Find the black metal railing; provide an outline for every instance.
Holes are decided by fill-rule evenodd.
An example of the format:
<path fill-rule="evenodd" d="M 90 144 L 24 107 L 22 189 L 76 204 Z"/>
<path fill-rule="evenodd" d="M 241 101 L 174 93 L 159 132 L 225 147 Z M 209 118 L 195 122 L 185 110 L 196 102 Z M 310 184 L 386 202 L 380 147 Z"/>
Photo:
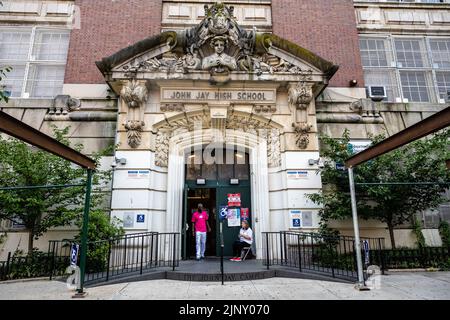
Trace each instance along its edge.
<path fill-rule="evenodd" d="M 379 256 L 383 257 L 383 267 L 386 269 L 401 269 L 424 268 L 437 268 L 445 270 L 450 270 L 450 247 L 423 247 L 414 249 L 406 248 L 388 249 L 384 249 L 379 252 L 375 250 L 371 252 L 371 260 L 377 262 Z"/>
<path fill-rule="evenodd" d="M 311 271 L 329 275 L 336 278 L 357 279 L 357 265 L 355 245 L 355 238 L 348 236 L 330 236 L 317 233 L 291 232 L 262 232 L 263 254 L 263 262 L 267 269 L 272 265 L 276 265 L 295 268 L 299 271 Z M 361 256 L 365 267 L 379 261 L 379 266 L 383 269 L 383 264 L 382 249 L 384 249 L 384 238 L 361 238 Z M 370 254 L 371 250 L 380 253 L 376 256 Z"/>
<path fill-rule="evenodd" d="M 48 252 L 34 251 L 23 256 L 14 254 L 10 252 L 8 254 L 7 261 L 0 261 L 0 280 L 8 280 L 41 277 L 50 277 L 51 280 L 54 276 L 63 276 L 70 262 L 70 253 L 71 241 L 49 241 Z"/>
<path fill-rule="evenodd" d="M 87 243 L 87 253 L 85 283 L 88 284 L 94 282 L 107 281 L 116 277 L 131 273 L 142 274 L 149 270 L 161 267 L 171 267 L 173 271 L 179 264 L 178 244 L 179 240 L 179 233 L 146 232 L 146 233 L 129 234 L 120 237 L 97 241 Z M 0 280 L 6 280 L 37 277 L 47 277 L 64 276 L 70 264 L 71 247 L 74 242 L 64 240 L 62 241 L 49 241 L 47 252 L 34 252 L 25 256 L 19 256 L 9 253 L 6 261 L 0 261 Z"/>
<path fill-rule="evenodd" d="M 147 232 L 146 233 L 132 234 L 127 235 L 117 238 L 92 242 L 88 242 L 85 283 L 88 284 L 92 282 L 105 281 L 128 274 L 140 274 L 159 267 L 170 267 L 174 270 L 179 264 L 179 256 L 177 252 L 177 244 L 179 240 L 179 233 L 169 233 Z"/>

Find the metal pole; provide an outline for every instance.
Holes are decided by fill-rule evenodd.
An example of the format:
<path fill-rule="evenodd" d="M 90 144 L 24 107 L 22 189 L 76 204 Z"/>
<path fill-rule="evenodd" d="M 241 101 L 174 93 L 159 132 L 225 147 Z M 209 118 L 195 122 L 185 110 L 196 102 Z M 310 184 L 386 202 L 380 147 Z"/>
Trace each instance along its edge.
<path fill-rule="evenodd" d="M 350 186 L 351 200 L 352 211 L 353 223 L 355 238 L 355 244 L 358 274 L 358 280 L 357 289 L 361 290 L 365 290 L 369 289 L 365 286 L 364 280 L 361 252 L 361 249 L 358 220 L 357 213 L 356 197 L 354 180 L 353 171 L 353 167 L 348 168 Z"/>
<path fill-rule="evenodd" d="M 224 255 L 224 250 L 223 233 L 223 225 L 221 220 L 220 223 L 220 231 L 221 253 L 220 267 L 221 273 L 221 282 L 223 286 L 224 284 L 224 259 L 223 261 Z"/>
<path fill-rule="evenodd" d="M 80 269 L 80 288 L 77 290 L 79 294 L 83 294 L 86 264 L 87 250 L 87 239 L 89 218 L 90 204 L 91 194 L 93 169 L 87 169 L 87 176 L 86 189 L 84 210 L 83 219 L 82 231 L 81 244 Z"/>

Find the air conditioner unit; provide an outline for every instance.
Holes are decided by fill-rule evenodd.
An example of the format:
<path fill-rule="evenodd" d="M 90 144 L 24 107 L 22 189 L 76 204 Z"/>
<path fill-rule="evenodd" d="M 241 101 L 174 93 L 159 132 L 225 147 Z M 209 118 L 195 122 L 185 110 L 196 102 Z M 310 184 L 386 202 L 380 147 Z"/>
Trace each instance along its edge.
<path fill-rule="evenodd" d="M 370 98 L 374 101 L 381 101 L 386 98 L 387 98 L 386 91 L 386 87 L 382 86 L 369 86 L 368 89 L 368 93 Z"/>

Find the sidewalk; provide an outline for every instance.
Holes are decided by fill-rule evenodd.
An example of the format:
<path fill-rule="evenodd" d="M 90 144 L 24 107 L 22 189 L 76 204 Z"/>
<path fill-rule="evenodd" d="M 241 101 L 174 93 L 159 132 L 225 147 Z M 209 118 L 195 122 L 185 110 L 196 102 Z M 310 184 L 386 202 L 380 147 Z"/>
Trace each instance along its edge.
<path fill-rule="evenodd" d="M 325 300 L 348 299 L 375 300 L 418 300 L 437 299 L 450 300 L 450 272 L 416 272 L 411 273 L 395 273 L 381 277 L 380 289 L 360 292 L 354 289 L 352 284 L 313 280 L 299 279 L 277 278 L 239 282 L 227 282 L 224 286 L 216 282 L 189 282 L 169 280 L 154 280 L 101 286 L 85 289 L 89 293 L 85 299 L 96 300 L 176 300 L 227 299 L 234 296 L 245 296 L 250 300 Z M 68 290 L 65 283 L 57 281 L 41 280 L 8 283 L 0 283 L 0 300 L 63 300 L 72 299 L 73 291 Z"/>

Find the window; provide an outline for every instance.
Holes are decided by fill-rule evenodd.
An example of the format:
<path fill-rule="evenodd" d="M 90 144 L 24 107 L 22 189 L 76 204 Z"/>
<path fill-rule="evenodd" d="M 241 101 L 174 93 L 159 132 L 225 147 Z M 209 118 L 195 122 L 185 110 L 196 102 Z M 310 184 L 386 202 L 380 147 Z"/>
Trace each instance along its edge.
<path fill-rule="evenodd" d="M 406 39 L 395 39 L 395 48 L 397 60 L 397 66 L 400 68 L 422 68 L 427 66 L 426 55 L 426 51 L 423 40 L 419 39 L 414 40 Z"/>
<path fill-rule="evenodd" d="M 203 156 L 203 152 L 198 153 L 192 152 L 190 154 L 186 154 L 186 180 L 194 180 L 201 178 L 208 180 L 221 180 L 228 181 L 233 178 L 241 180 L 250 180 L 249 171 L 249 155 L 244 152 L 237 151 L 230 149 L 215 148 L 211 154 L 213 163 L 205 163 Z M 199 156 L 203 159 L 198 159 Z M 202 163 L 198 163 L 200 160 Z"/>
<path fill-rule="evenodd" d="M 367 87 L 372 86 L 382 86 L 386 87 L 387 97 L 384 101 L 394 102 L 396 97 L 400 97 L 395 76 L 395 71 L 388 69 L 368 69 L 364 71 L 364 75 L 365 83 Z"/>
<path fill-rule="evenodd" d="M 30 95 L 32 97 L 40 98 L 53 97 L 61 93 L 62 92 L 62 88 L 64 76 L 65 66 L 51 65 L 32 65 L 28 74 L 27 91 Z"/>
<path fill-rule="evenodd" d="M 28 60 L 29 49 L 30 45 L 31 31 L 7 31 L 1 32 L 0 30 L 0 60 Z"/>
<path fill-rule="evenodd" d="M 438 37 L 426 37 L 408 38 L 399 36 L 382 38 L 364 35 L 360 39 L 361 53 L 366 86 L 386 86 L 387 95 L 386 102 L 393 102 L 444 103 L 450 101 L 450 38 Z"/>
<path fill-rule="evenodd" d="M 439 98 L 444 100 L 449 103 L 450 99 L 450 71 L 448 72 L 436 72 L 436 78 L 439 94 Z"/>
<path fill-rule="evenodd" d="M 364 67 L 379 67 L 388 66 L 387 52 L 386 47 L 386 41 L 383 39 L 361 39 L 360 42 L 361 55 L 362 59 L 362 63 Z"/>
<path fill-rule="evenodd" d="M 430 46 L 434 68 L 441 68 L 450 69 L 450 39 L 443 40 L 431 39 L 430 42 Z"/>
<path fill-rule="evenodd" d="M 28 28 L 10 28 L 0 28 L 0 67 L 8 66 L 12 66 L 12 71 L 8 73 L 2 84 L 5 86 L 5 90 L 9 92 L 11 97 L 15 97 L 52 98 L 61 93 L 64 79 L 64 75 L 69 43 L 69 38 L 70 34 L 68 30 L 56 29 Z"/>
<path fill-rule="evenodd" d="M 33 51 L 33 56 L 35 60 L 54 61 L 58 61 L 65 62 L 67 56 L 69 41 L 69 35 L 67 32 L 47 31 L 37 31 L 36 33 Z"/>
<path fill-rule="evenodd" d="M 14 97 L 19 97 L 21 96 L 24 79 L 25 73 L 25 64 L 21 65 L 17 64 L 8 65 L 13 69 L 7 73 L 7 78 L 2 79 L 2 84 L 5 90 L 9 96 Z"/>
<path fill-rule="evenodd" d="M 401 84 L 404 98 L 406 98 L 411 102 L 429 102 L 430 98 L 428 90 L 426 73 L 421 71 L 401 71 L 400 74 L 401 80 Z"/>

